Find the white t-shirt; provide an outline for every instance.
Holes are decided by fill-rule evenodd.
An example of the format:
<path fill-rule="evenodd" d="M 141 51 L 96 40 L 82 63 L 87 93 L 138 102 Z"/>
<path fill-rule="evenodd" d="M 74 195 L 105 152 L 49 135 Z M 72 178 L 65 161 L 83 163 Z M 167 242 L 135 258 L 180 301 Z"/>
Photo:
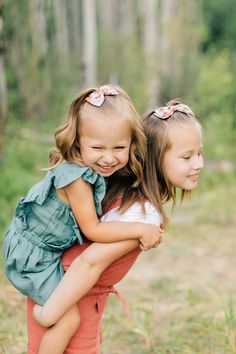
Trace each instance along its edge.
<path fill-rule="evenodd" d="M 100 220 L 103 222 L 110 221 L 114 221 L 135 222 L 141 222 L 145 223 L 154 224 L 158 226 L 162 223 L 162 219 L 159 213 L 155 208 L 150 202 L 146 201 L 144 205 L 145 207 L 145 214 L 142 210 L 142 208 L 140 204 L 136 202 L 123 213 L 119 213 L 118 207 L 111 210 L 102 216 Z"/>

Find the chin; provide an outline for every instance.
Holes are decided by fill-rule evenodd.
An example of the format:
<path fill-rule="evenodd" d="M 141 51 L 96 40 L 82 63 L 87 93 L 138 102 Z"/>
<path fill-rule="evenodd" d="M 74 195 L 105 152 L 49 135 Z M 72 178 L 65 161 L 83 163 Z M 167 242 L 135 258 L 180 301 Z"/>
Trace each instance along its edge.
<path fill-rule="evenodd" d="M 186 191 L 190 191 L 194 190 L 197 186 L 197 183 L 194 184 L 194 185 L 186 187 L 185 189 Z"/>
<path fill-rule="evenodd" d="M 104 177 L 109 177 L 114 174 L 114 172 L 110 173 L 101 173 L 100 171 L 100 175 Z"/>

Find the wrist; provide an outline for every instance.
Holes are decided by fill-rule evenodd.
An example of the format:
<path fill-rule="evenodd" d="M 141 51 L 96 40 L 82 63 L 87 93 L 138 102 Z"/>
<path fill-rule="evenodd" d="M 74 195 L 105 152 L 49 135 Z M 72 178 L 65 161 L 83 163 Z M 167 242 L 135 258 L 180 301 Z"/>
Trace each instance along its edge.
<path fill-rule="evenodd" d="M 140 240 L 142 240 L 146 232 L 146 224 L 145 224 L 141 222 L 137 222 L 137 226 L 136 224 L 137 230 L 137 235 L 136 237 Z"/>
<path fill-rule="evenodd" d="M 130 235 L 132 239 L 140 239 L 143 235 L 143 228 L 144 230 L 143 226 L 144 224 L 140 222 L 131 222 L 132 226 L 130 225 L 129 227 L 129 225 L 126 227 L 130 228 Z"/>

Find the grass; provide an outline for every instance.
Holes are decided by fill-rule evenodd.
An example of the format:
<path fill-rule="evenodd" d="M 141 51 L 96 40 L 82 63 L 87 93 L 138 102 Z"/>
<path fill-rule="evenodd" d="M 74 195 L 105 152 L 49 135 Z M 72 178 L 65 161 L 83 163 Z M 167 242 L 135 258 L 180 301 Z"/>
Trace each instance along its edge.
<path fill-rule="evenodd" d="M 235 235 L 236 223 L 236 191 L 235 187 L 236 181 L 234 172 L 210 171 L 206 167 L 197 192 L 171 214 L 171 206 L 166 206 L 171 217 L 171 224 L 165 235 L 165 241 L 159 248 L 146 252 L 140 256 L 135 265 L 118 287 L 127 298 L 130 309 L 130 317 L 126 315 L 116 296 L 111 296 L 104 318 L 102 354 L 236 354 L 236 304 L 235 259 L 236 239 Z M 0 226 L 3 233 L 10 219 L 17 199 L 24 194 L 30 185 L 41 178 L 41 170 L 47 163 L 46 157 L 49 146 L 46 142 L 38 149 L 36 144 L 26 139 L 13 137 L 8 146 L 6 163 L 0 176 L 1 208 Z M 26 312 L 25 298 L 11 287 L 4 276 L 2 259 L 0 269 L 0 354 L 26 354 Z"/>
<path fill-rule="evenodd" d="M 103 353 L 126 354 L 150 354 L 154 353 L 163 354 L 236 354 L 236 303 L 235 264 L 235 253 L 236 241 L 235 234 L 236 220 L 235 215 L 236 207 L 234 201 L 236 196 L 235 183 L 231 185 L 219 185 L 212 190 L 200 192 L 176 211 L 172 216 L 172 224 L 165 236 L 165 242 L 157 249 L 143 254 L 134 267 L 119 287 L 126 295 L 131 306 L 131 319 L 127 318 L 119 308 L 115 299 L 111 301 L 105 316 Z"/>

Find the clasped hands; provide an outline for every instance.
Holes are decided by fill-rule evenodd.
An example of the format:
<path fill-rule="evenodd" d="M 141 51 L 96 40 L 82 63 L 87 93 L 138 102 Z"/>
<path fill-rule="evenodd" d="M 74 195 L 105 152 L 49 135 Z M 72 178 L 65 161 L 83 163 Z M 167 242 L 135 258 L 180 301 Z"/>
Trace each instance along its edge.
<path fill-rule="evenodd" d="M 146 251 L 152 248 L 156 248 L 163 240 L 163 236 L 164 230 L 162 223 L 159 227 L 153 224 L 145 224 L 146 228 L 145 233 L 144 231 L 142 237 L 139 238 L 140 244 L 140 248 L 144 251 Z"/>

